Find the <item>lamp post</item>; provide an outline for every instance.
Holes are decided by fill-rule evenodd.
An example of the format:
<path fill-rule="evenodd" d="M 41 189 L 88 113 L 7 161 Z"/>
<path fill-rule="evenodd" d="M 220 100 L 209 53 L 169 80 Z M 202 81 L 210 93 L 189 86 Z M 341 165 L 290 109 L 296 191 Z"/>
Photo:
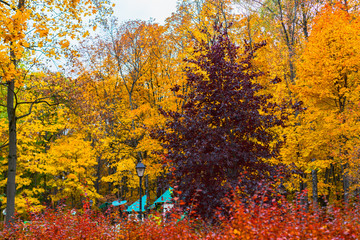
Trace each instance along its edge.
<path fill-rule="evenodd" d="M 139 162 L 136 166 L 137 176 L 138 174 L 139 180 L 139 193 L 140 197 L 139 202 L 139 219 L 142 220 L 142 178 L 144 175 L 144 174 L 146 167 L 142 162 Z"/>

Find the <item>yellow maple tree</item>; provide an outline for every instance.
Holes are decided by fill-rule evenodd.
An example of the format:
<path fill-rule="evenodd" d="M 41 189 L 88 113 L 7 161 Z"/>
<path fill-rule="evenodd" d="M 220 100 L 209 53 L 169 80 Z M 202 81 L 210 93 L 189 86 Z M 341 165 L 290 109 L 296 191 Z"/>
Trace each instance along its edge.
<path fill-rule="evenodd" d="M 358 46 L 359 36 L 359 20 L 357 12 L 351 12 L 345 5 L 338 3 L 334 5 L 326 5 L 317 17 L 305 48 L 297 64 L 297 73 L 298 77 L 297 84 L 292 88 L 307 110 L 296 116 L 297 123 L 286 130 L 287 140 L 287 147 L 283 148 L 284 159 L 294 163 L 306 172 L 310 173 L 319 172 L 319 194 L 334 197 L 334 192 L 343 192 L 345 201 L 349 200 L 349 174 L 357 172 L 356 155 L 353 148 L 357 143 L 357 122 L 354 117 L 358 109 L 358 102 L 359 74 L 358 76 L 360 50 Z M 312 184 L 312 189 L 317 188 L 317 184 Z M 356 174 L 352 179 L 357 179 Z M 313 195 L 318 194 L 313 190 Z"/>
<path fill-rule="evenodd" d="M 23 89 L 25 80 L 30 78 L 30 73 L 37 70 L 32 67 L 39 62 L 39 58 L 43 56 L 55 59 L 59 59 L 63 50 L 69 45 L 69 39 L 80 37 L 86 33 L 82 27 L 81 17 L 92 13 L 103 5 L 94 5 L 90 0 L 70 1 L 66 0 L 62 1 L 57 1 L 51 0 L 46 2 L 33 0 L 26 1 L 22 0 L 4 0 L 0 2 L 1 9 L 0 14 L 1 29 L 0 34 L 0 49 L 1 69 L 0 74 L 1 82 L 1 86 L 6 89 L 6 100 L 1 106 L 6 109 L 8 122 L 8 150 L 7 199 L 6 205 L 7 215 L 7 224 L 14 219 L 16 187 L 15 181 L 17 158 L 17 121 L 27 116 L 27 114 L 22 114 L 17 111 L 20 104 L 28 103 L 29 114 L 34 104 L 47 100 L 51 102 L 52 98 L 44 97 L 22 101 L 17 95 L 18 89 Z M 109 2 L 103 1 L 104 6 Z"/>

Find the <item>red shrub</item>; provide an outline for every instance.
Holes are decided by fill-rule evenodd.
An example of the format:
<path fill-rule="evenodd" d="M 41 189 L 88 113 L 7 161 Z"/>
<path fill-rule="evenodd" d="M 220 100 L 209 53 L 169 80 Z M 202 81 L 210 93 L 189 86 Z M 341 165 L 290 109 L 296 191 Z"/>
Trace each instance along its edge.
<path fill-rule="evenodd" d="M 155 218 L 144 220 L 141 224 L 137 221 L 133 221 L 110 217 L 106 217 L 102 214 L 97 214 L 91 211 L 85 206 L 82 214 L 72 215 L 70 211 L 66 211 L 62 209 L 52 210 L 47 210 L 43 213 L 30 213 L 30 223 L 24 223 L 18 219 L 13 225 L 0 231 L 1 239 L 92 239 L 104 239 L 108 240 L 117 239 L 164 239 L 168 240 L 177 239 L 219 239 L 223 240 L 230 239 L 360 239 L 360 216 L 358 207 L 350 208 L 341 208 L 334 206 L 330 206 L 324 209 L 310 207 L 307 210 L 304 206 L 294 203 L 289 203 L 283 200 L 275 201 L 265 204 L 259 204 L 263 199 L 256 198 L 245 207 L 240 198 L 235 197 L 235 201 L 231 203 L 231 218 L 219 217 L 222 223 L 212 227 L 197 219 L 188 219 L 180 220 L 180 214 L 172 214 L 171 220 L 161 219 L 160 214 Z"/>
<path fill-rule="evenodd" d="M 359 239 L 360 235 L 360 221 L 359 208 L 340 208 L 333 206 L 323 209 L 316 207 L 309 206 L 309 210 L 302 205 L 289 203 L 285 201 L 278 202 L 274 201 L 269 206 L 254 205 L 250 208 L 245 208 L 240 199 L 236 199 L 233 205 L 233 210 L 231 219 L 223 223 L 221 233 L 218 234 L 219 239 L 311 239 Z"/>

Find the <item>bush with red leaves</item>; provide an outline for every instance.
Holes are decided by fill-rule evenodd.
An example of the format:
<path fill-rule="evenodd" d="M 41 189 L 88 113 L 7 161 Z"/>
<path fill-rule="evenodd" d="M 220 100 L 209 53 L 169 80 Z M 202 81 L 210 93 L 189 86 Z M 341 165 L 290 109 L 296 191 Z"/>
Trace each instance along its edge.
<path fill-rule="evenodd" d="M 235 194 L 228 204 L 230 209 L 230 218 L 219 218 L 221 224 L 209 225 L 199 219 L 186 217 L 182 219 L 182 213 L 174 211 L 167 220 L 160 215 L 152 212 L 152 217 L 142 222 L 117 218 L 117 216 L 105 216 L 92 211 L 85 205 L 83 213 L 74 215 L 70 211 L 61 208 L 54 210 L 47 210 L 42 213 L 29 213 L 30 222 L 25 223 L 18 219 L 10 226 L 0 230 L 0 239 L 37 239 L 41 240 L 52 239 L 85 239 L 89 240 L 96 239 L 112 240 L 123 239 L 131 240 L 136 239 L 174 240 L 179 239 L 217 239 L 221 240 L 230 239 L 351 239 L 360 239 L 360 208 L 356 206 L 352 207 L 330 205 L 326 208 L 314 207 L 305 207 L 297 202 L 289 203 L 283 197 L 269 202 L 260 190 L 245 206 L 239 194 Z"/>

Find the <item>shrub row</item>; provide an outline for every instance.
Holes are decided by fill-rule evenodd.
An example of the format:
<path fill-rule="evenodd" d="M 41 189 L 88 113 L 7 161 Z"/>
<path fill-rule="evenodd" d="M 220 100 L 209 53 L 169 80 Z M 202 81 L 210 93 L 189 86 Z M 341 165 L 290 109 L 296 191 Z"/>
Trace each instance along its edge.
<path fill-rule="evenodd" d="M 28 222 L 24 222 L 17 219 L 10 227 L 6 227 L 0 231 L 1 239 L 39 239 L 43 240 L 50 239 L 54 240 L 59 239 L 134 239 L 193 239 L 286 239 L 360 239 L 360 212 L 358 207 L 338 207 L 334 205 L 323 208 L 316 207 L 314 208 L 284 201 L 273 201 L 267 204 L 250 204 L 244 205 L 239 198 L 232 202 L 232 209 L 229 217 L 219 217 L 220 222 L 210 225 L 194 217 L 181 219 L 179 214 L 173 213 L 170 218 L 165 219 L 160 215 L 155 214 L 153 218 L 144 220 L 141 224 L 137 221 L 121 219 L 111 214 L 98 214 L 85 207 L 82 214 L 73 215 L 70 210 L 59 209 L 53 210 L 49 209 L 41 213 L 30 213 Z"/>

